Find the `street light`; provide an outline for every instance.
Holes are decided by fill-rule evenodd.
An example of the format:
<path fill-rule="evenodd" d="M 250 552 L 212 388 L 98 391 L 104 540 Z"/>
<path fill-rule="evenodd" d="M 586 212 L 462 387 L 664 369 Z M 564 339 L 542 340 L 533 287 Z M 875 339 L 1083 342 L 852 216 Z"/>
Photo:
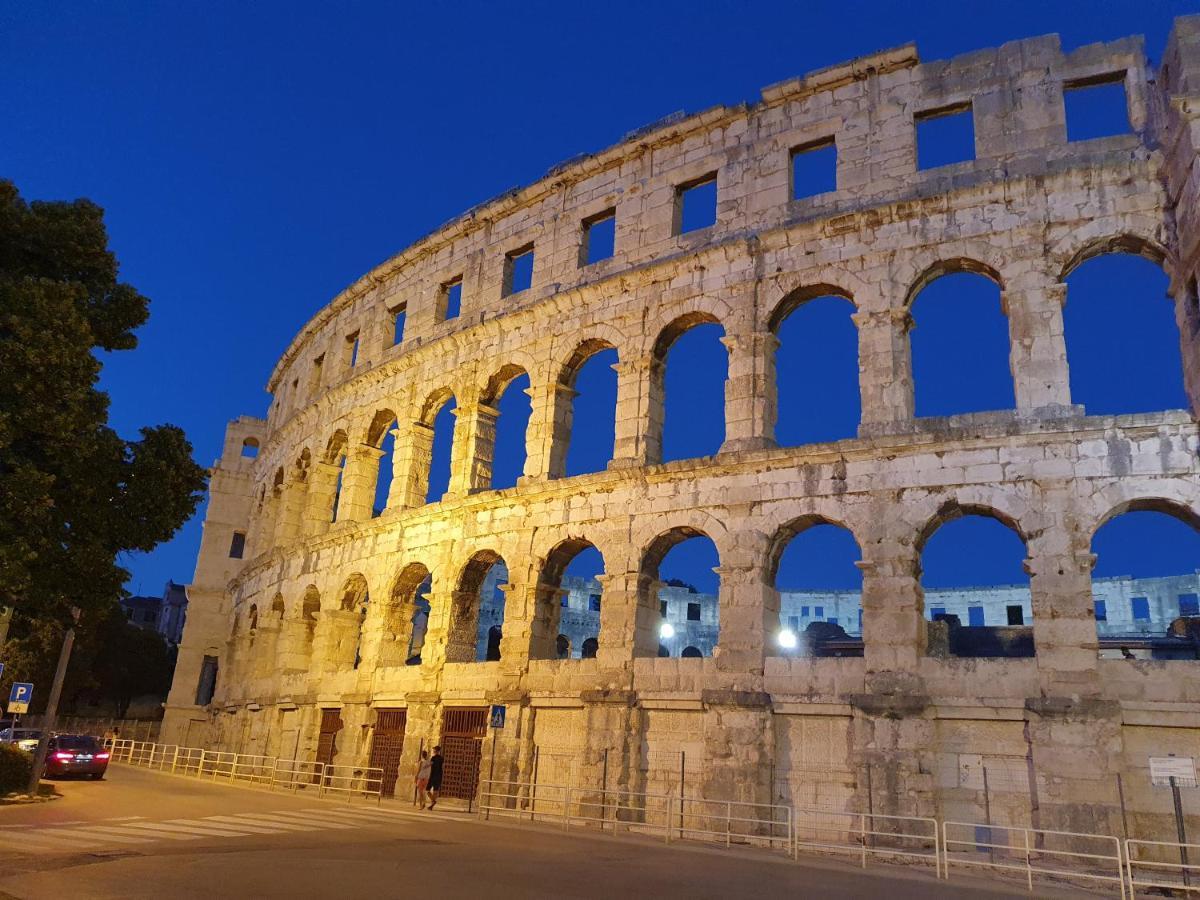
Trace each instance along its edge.
<path fill-rule="evenodd" d="M 675 635 L 675 630 L 669 622 L 663 622 L 660 627 L 659 634 L 661 639 L 667 640 L 673 638 Z"/>
<path fill-rule="evenodd" d="M 781 648 L 789 650 L 797 649 L 798 644 L 798 639 L 796 634 L 792 629 L 784 628 L 777 633 L 777 642 Z"/>

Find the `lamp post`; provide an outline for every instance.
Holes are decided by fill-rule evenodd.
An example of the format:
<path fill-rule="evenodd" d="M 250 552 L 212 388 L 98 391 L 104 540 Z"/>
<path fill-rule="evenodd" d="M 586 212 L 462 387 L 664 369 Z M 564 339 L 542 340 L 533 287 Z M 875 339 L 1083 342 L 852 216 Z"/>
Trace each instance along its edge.
<path fill-rule="evenodd" d="M 71 610 L 72 621 L 65 634 L 42 725 L 42 734 L 35 753 L 28 790 L 29 795 L 36 795 L 44 769 L 50 735 L 56 723 L 57 709 L 75 637 L 75 627 L 82 611 L 74 606 Z"/>

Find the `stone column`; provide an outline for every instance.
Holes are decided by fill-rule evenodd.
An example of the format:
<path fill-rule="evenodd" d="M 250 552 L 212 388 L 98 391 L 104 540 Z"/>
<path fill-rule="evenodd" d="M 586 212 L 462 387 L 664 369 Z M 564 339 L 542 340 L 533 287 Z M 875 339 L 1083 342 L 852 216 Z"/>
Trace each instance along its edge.
<path fill-rule="evenodd" d="M 500 410 L 479 402 L 478 404 L 457 406 L 454 412 L 456 419 L 449 494 L 460 497 L 491 488 L 497 423 Z"/>
<path fill-rule="evenodd" d="M 656 657 L 659 641 L 658 633 L 661 617 L 657 604 L 657 582 L 637 572 L 610 572 L 595 577 L 602 586 L 599 644 L 597 657 L 602 668 L 624 668 L 635 656 Z M 649 599 L 642 603 L 643 596 Z"/>
<path fill-rule="evenodd" d="M 564 476 L 573 414 L 573 400 L 578 392 L 560 383 L 554 382 L 529 388 L 525 392 L 531 397 L 531 413 L 526 435 L 526 456 L 523 475 L 519 483 L 548 478 L 559 478 Z"/>
<path fill-rule="evenodd" d="M 926 624 L 923 616 L 924 602 L 918 575 L 918 553 L 914 546 L 886 535 L 876 542 L 863 542 L 864 559 L 857 564 L 863 573 L 862 597 L 864 656 L 868 672 L 915 673 L 926 648 Z M 900 501 L 889 498 L 874 501 L 876 521 L 886 522 L 888 513 L 884 506 Z"/>
<path fill-rule="evenodd" d="M 1046 695 L 1095 695 L 1101 692 L 1098 677 L 1098 638 L 1092 593 L 1091 574 L 1096 558 L 1090 548 L 1087 532 L 1068 520 L 1059 526 L 1046 529 L 1029 543 L 1030 558 L 1024 563 L 1030 579 L 1034 642 L 1042 693 Z M 1043 501 L 1047 508 L 1061 508 L 1071 501 L 1064 496 L 1052 497 L 1047 494 Z"/>
<path fill-rule="evenodd" d="M 415 593 L 410 593 L 407 599 L 383 605 L 380 617 L 371 634 L 372 659 L 378 667 L 391 667 L 402 666 L 406 664 L 413 631 L 413 621 L 418 608 L 414 601 Z"/>
<path fill-rule="evenodd" d="M 777 419 L 777 391 L 775 369 L 775 356 L 779 343 L 777 336 L 769 332 L 732 333 L 720 339 L 729 351 L 728 377 L 725 383 L 725 439 L 720 452 L 734 452 L 760 449 L 775 446 L 775 427 Z"/>
<path fill-rule="evenodd" d="M 523 672 L 529 659 L 557 659 L 556 641 L 560 611 L 560 599 L 567 591 L 534 578 L 518 583 L 510 583 L 502 588 L 505 592 L 505 614 L 501 647 L 502 662 L 512 662 Z"/>
<path fill-rule="evenodd" d="M 420 422 L 415 422 L 410 426 L 408 435 L 402 435 L 397 428 L 393 457 L 393 477 L 390 487 L 387 505 L 388 509 L 417 507 L 425 504 L 432 454 L 434 431 L 432 427 Z"/>
<path fill-rule="evenodd" d="M 338 478 L 342 470 L 340 466 L 323 462 L 317 462 L 312 466 L 309 476 L 309 488 L 306 499 L 303 521 L 302 533 L 305 537 L 320 535 L 327 531 L 333 519 L 333 512 Z"/>
<path fill-rule="evenodd" d="M 298 672 L 308 670 L 310 663 L 310 644 L 309 629 L 306 623 L 297 618 L 286 618 L 281 623 L 276 648 L 275 664 L 278 670 L 285 673 Z"/>
<path fill-rule="evenodd" d="M 770 695 L 760 691 L 704 690 L 701 695 L 704 706 L 704 733 L 705 753 L 702 777 L 702 796 L 708 799 L 766 804 L 771 802 L 774 753 L 774 726 Z M 757 831 L 751 823 L 733 823 L 731 829 L 736 834 L 752 834 Z"/>
<path fill-rule="evenodd" d="M 480 599 L 478 592 L 455 590 L 450 592 L 450 600 L 445 629 L 444 652 L 445 662 L 474 662 L 477 658 L 476 650 Z"/>
<path fill-rule="evenodd" d="M 869 434 L 875 431 L 886 431 L 897 424 L 911 420 L 914 414 L 914 401 L 909 334 L 913 324 L 909 309 L 888 309 L 879 311 L 854 313 L 851 317 L 858 329 L 861 414 L 860 434 Z"/>
<path fill-rule="evenodd" d="M 663 379 L 665 368 L 662 362 L 651 356 L 615 364 L 614 368 L 618 373 L 614 455 L 610 468 L 633 467 L 657 464 L 662 460 L 662 436 L 665 411 Z"/>
<path fill-rule="evenodd" d="M 373 515 L 373 507 L 380 462 L 384 454 L 383 450 L 367 444 L 359 444 L 348 452 L 345 468 L 342 477 L 342 484 L 336 517 L 336 521 L 368 521 Z"/>
<path fill-rule="evenodd" d="M 260 678 L 271 677 L 275 674 L 281 628 L 276 622 L 267 622 L 259 626 L 257 630 L 253 649 L 254 671 L 254 678 Z"/>
<path fill-rule="evenodd" d="M 278 545 L 292 542 L 299 536 L 300 532 L 307 488 L 307 484 L 303 473 L 297 473 L 284 484 L 281 497 L 280 512 L 277 518 L 274 544 Z"/>
<path fill-rule="evenodd" d="M 1001 303 L 1009 323 L 1010 343 L 1010 360 L 1016 407 L 1023 414 L 1060 414 L 1072 411 L 1062 309 L 1066 294 L 1066 285 L 1059 283 L 1040 283 L 1023 287 L 1010 285 L 1002 294 Z"/>
<path fill-rule="evenodd" d="M 761 565 L 734 563 L 715 568 L 720 580 L 718 599 L 719 631 L 717 648 L 714 654 L 718 669 L 754 680 L 762 676 L 764 668 L 764 657 L 778 627 L 779 609 L 779 594 L 764 581 L 765 572 Z"/>

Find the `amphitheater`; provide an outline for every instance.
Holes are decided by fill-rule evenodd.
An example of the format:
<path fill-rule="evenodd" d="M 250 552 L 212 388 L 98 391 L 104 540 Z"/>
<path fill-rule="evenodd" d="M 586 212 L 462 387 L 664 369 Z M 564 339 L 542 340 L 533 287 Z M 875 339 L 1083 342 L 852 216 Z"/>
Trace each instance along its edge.
<path fill-rule="evenodd" d="M 207 519 L 162 740 L 173 743 L 384 768 L 406 785 L 422 747 L 447 746 L 447 796 L 471 798 L 479 776 L 577 785 L 983 821 L 982 765 L 992 772 L 990 814 L 1016 824 L 1116 833 L 1118 773 L 1133 822 L 1170 816 L 1170 798 L 1147 779 L 1148 756 L 1200 756 L 1200 662 L 1101 657 L 1092 602 L 1093 533 L 1126 511 L 1158 510 L 1200 526 L 1200 353 L 1200 16 L 1177 18 L 1160 69 L 1151 69 L 1139 37 L 1063 51 L 1054 35 L 924 64 L 907 45 L 766 87 L 757 102 L 668 118 L 465 213 L 363 276 L 318 312 L 296 336 L 271 373 L 269 417 L 233 420 L 212 473 Z M 1094 416 L 1072 399 L 1063 320 L 1067 276 L 1093 257 L 1118 251 L 1153 259 L 1169 279 L 1191 409 Z M 1035 655 L 1021 659 L 933 655 L 919 572 L 922 547 L 941 525 L 970 514 L 998 519 L 1025 543 Z M 913 297 L 939 276 L 978 272 L 999 285 L 1009 330 L 1014 409 L 947 417 L 916 416 L 909 337 Z M 780 322 L 813 298 L 833 295 L 854 304 L 861 402 L 858 434 L 836 442 L 783 447 L 776 443 L 775 349 Z M 775 567 L 788 540 L 823 522 L 849 529 L 861 550 L 861 645 L 855 656 L 782 653 Z M 662 462 L 663 365 L 674 340 L 702 323 L 720 323 L 728 352 L 724 442 L 714 456 Z M 681 540 L 707 535 L 719 552 L 719 641 L 708 657 L 660 656 L 659 562 Z M 602 472 L 566 477 L 576 372 L 597 352 L 618 354 L 614 450 Z M 593 547 L 604 557 L 595 657 L 560 659 L 556 648 L 565 570 L 574 556 Z M 527 375 L 531 405 L 523 476 L 513 488 L 490 487 L 498 404 L 508 384 Z M 1129 128 L 1111 136 L 1069 141 L 1064 95 L 1112 84 L 1123 88 Z M 924 120 L 965 113 L 974 129 L 974 157 L 939 167 L 920 166 L 916 132 Z M 480 587 L 501 561 L 508 571 L 497 660 L 477 660 Z M 449 491 L 426 503 L 435 416 L 455 401 Z M 797 197 L 791 174 L 798 154 L 836 151 L 835 189 Z M 682 208 L 693 187 L 716 189 L 714 222 L 689 230 Z M 386 509 L 372 510 L 385 442 L 394 444 Z M 409 665 L 419 589 L 430 605 L 418 663 Z M 611 255 L 594 261 L 588 235 L 610 219 L 616 228 Z M 504 706 L 504 727 L 488 728 L 487 710 Z"/>

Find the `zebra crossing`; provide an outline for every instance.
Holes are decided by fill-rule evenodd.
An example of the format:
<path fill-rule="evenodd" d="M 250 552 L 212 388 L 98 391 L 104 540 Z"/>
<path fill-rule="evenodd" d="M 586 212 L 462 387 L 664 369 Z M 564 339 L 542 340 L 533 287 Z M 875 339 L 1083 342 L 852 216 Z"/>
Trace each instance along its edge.
<path fill-rule="evenodd" d="M 376 827 L 395 823 L 400 820 L 396 814 L 387 810 L 320 807 L 309 809 L 227 814 L 153 821 L 136 817 L 41 826 L 0 827 L 0 850 L 35 853 L 89 852 L 111 845 L 112 849 L 126 848 L 166 841 L 184 842 L 215 838 L 221 839 L 269 835 L 289 835 L 301 833 Z"/>

